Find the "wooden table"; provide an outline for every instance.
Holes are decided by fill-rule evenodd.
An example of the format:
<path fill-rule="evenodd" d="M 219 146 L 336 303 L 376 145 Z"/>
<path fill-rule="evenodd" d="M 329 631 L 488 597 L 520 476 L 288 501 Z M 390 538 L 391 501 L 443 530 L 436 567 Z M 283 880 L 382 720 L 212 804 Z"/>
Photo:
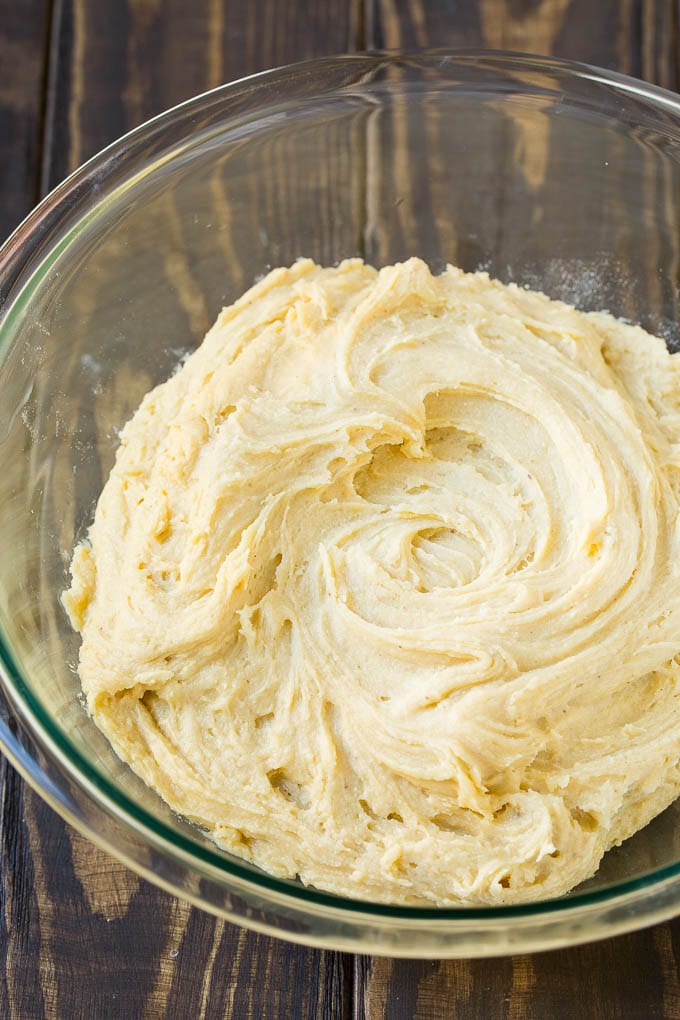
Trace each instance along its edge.
<path fill-rule="evenodd" d="M 72 1020 L 182 1018 L 402 1018 L 602 1018 L 680 1018 L 680 919 L 643 932 L 572 950 L 488 961 L 397 961 L 307 950 L 243 931 L 179 902 L 141 880 L 69 829 L 3 762 L 0 773 L 1 877 L 0 951 L 5 969 L 0 991 L 0 1018 Z M 381 47 L 488 47 L 558 54 L 614 68 L 673 89 L 680 87 L 679 0 L 0 0 L 0 234 L 6 235 L 39 198 L 84 159 L 128 129 L 173 104 L 213 86 L 260 69 L 313 56 Z"/>

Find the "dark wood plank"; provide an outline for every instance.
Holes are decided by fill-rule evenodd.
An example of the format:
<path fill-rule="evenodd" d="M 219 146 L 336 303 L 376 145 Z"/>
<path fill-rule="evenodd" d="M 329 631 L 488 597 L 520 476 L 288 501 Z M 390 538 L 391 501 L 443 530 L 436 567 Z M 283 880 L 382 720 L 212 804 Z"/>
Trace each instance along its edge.
<path fill-rule="evenodd" d="M 0 188 L 0 243 L 4 239 L 36 202 L 39 196 L 39 172 L 41 156 L 43 124 L 43 81 L 46 65 L 50 4 L 49 0 L 26 0 L 19 4 L 11 0 L 0 0 Z"/>
<path fill-rule="evenodd" d="M 558 53 L 641 74 L 673 88 L 677 85 L 674 3 L 648 0 L 544 1 L 484 0 L 454 3 L 437 0 L 365 0 L 365 22 L 358 17 L 362 3 L 278 3 L 274 0 L 173 2 L 56 0 L 54 50 L 57 61 L 43 183 L 53 185 L 78 163 L 119 134 L 167 106 L 215 84 L 270 65 L 358 46 L 485 45 Z M 348 970 L 347 958 L 294 948 L 244 933 L 187 907 L 135 878 L 70 830 L 10 773 L 2 795 L 2 940 L 6 980 L 0 984 L 0 1015 L 11 1017 L 257 1016 L 342 1016 L 350 1003 L 342 993 Z M 593 947 L 542 956 L 478 963 L 358 961 L 355 1015 L 369 1017 L 678 1016 L 677 964 L 679 953 L 677 923 Z M 8 160 L 24 145 L 24 209 L 34 201 L 38 162 L 38 134 L 15 132 Z M 0 20 L 0 55 L 6 53 L 7 17 Z M 592 996 L 593 1012 L 583 1012 L 584 988 Z M 27 1 L 15 16 L 28 26 Z M 0 159 L 8 134 L 0 123 Z"/>
<path fill-rule="evenodd" d="M 356 49 L 358 0 L 317 4 L 314 0 L 280 3 L 275 0 L 200 0 L 186 4 L 185 0 L 164 0 L 163 4 L 132 0 L 89 3 L 84 0 L 58 0 L 64 4 L 60 14 L 59 61 L 53 99 L 54 123 L 47 163 L 47 182 L 52 187 L 76 166 L 121 134 L 169 107 L 220 84 L 271 67 L 313 57 Z"/>
<path fill-rule="evenodd" d="M 0 243 L 14 229 L 39 198 L 41 157 L 44 127 L 44 85 L 47 63 L 51 6 L 49 0 L 25 0 L 20 6 L 12 0 L 0 0 Z M 32 871 L 26 857 L 25 830 L 22 820 L 21 780 L 4 758 L 0 758 L 0 866 L 2 873 L 0 888 L 0 969 L 6 974 L 20 953 L 23 961 L 12 993 L 5 981 L 0 983 L 0 1016 L 27 1015 L 43 1006 L 37 976 L 39 964 L 39 931 L 24 924 L 32 899 Z M 14 930 L 19 938 L 9 938 Z"/>
<path fill-rule="evenodd" d="M 499 959 L 468 961 L 410 961 L 358 958 L 355 979 L 356 1015 L 368 1020 L 445 1020 L 460 1017 L 466 1020 L 543 1020 L 611 1020 L 678 1020 L 680 1016 L 680 985 L 678 975 L 680 960 L 680 920 L 641 932 L 569 950 Z"/>
<path fill-rule="evenodd" d="M 485 961 L 406 961 L 361 957 L 356 961 L 354 1003 L 355 1015 L 369 1020 L 437 1020 L 450 1017 L 479 1018 L 549 1018 L 556 1020 L 659 1017 L 668 1020 L 680 1017 L 680 986 L 677 979 L 680 959 L 680 919 L 645 931 L 566 951 Z M 484 47 L 558 55 L 620 70 L 671 88 L 678 88 L 678 3 L 657 0 L 533 0 L 432 0 L 368 0 L 366 8 L 366 46 L 411 49 L 430 46 L 459 48 Z M 380 225 L 389 221 L 377 208 L 374 257 L 382 261 L 403 246 L 418 246 L 428 225 L 413 224 L 392 215 L 390 230 L 383 237 Z M 543 186 L 549 153 L 540 149 L 541 138 L 532 138 L 531 163 L 524 168 L 530 188 Z M 433 179 L 418 208 L 436 208 L 437 181 Z M 458 257 L 465 265 L 477 257 L 460 245 L 451 255 L 451 236 L 444 257 Z M 384 172 L 409 174 L 394 158 L 389 167 L 384 159 Z M 422 124 L 403 123 L 402 131 L 423 131 Z M 437 252 L 437 237 L 428 239 L 424 248 Z"/>
<path fill-rule="evenodd" d="M 675 0 L 553 0 L 366 0 L 366 38 L 368 47 L 413 49 L 422 47 L 479 48 L 501 49 L 559 56 L 621 71 L 672 89 L 678 87 L 678 6 Z"/>
<path fill-rule="evenodd" d="M 342 1016 L 345 962 L 340 955 L 309 950 L 253 934 L 191 908 L 143 881 L 56 819 L 33 793 L 24 799 L 24 844 L 13 874 L 31 874 L 29 896 L 23 895 L 24 909 L 30 903 L 29 916 L 16 918 L 26 940 L 26 952 L 18 951 L 10 931 L 10 944 L 14 949 L 13 965 L 7 969 L 10 999 L 16 1018 L 143 1018 L 150 1020 L 226 1017 L 253 1018 L 293 1015 L 306 1019 Z"/>
<path fill-rule="evenodd" d="M 68 827 L 8 768 L 0 805 L 1 920 L 0 947 L 5 979 L 0 984 L 0 1016 L 19 1020 L 119 1018 L 341 1018 L 350 1012 L 351 959 L 340 954 L 308 950 L 246 932 L 185 905 L 133 875 Z M 13 5 L 0 0 L 7 16 L 0 25 L 0 76 L 10 57 L 23 65 L 14 70 L 13 102 L 0 107 L 0 155 L 17 185 L 8 209 L 8 224 L 74 167 L 128 129 L 171 105 L 225 81 L 268 67 L 313 56 L 355 49 L 362 26 L 359 2 L 318 4 L 313 0 L 284 4 L 271 0 L 166 0 L 162 4 L 145 0 L 54 0 L 49 46 L 51 65 L 36 45 L 9 36 L 15 20 L 24 27 L 39 0 Z M 207 313 L 188 268 L 179 262 L 171 269 L 192 335 L 204 327 Z M 43 133 L 39 112 L 44 108 L 47 118 Z M 44 133 L 45 150 L 41 159 L 40 142 Z M 35 39 L 42 38 L 35 20 Z"/>

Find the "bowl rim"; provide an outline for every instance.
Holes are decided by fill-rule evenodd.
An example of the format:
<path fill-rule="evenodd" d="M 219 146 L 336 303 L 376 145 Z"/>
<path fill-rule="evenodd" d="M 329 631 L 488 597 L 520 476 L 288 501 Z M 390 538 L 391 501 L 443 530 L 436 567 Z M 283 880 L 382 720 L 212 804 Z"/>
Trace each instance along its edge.
<path fill-rule="evenodd" d="M 56 760 L 72 782 L 110 815 L 173 858 L 195 870 L 197 862 L 219 881 L 237 880 L 238 885 L 274 894 L 277 900 L 313 904 L 349 918 L 359 916 L 406 921 L 434 921 L 483 920 L 489 923 L 551 914 L 557 920 L 584 907 L 622 903 L 645 891 L 651 894 L 677 880 L 680 889 L 680 861 L 636 877 L 567 896 L 518 904 L 449 907 L 400 905 L 352 899 L 269 874 L 225 852 L 192 841 L 138 805 L 89 762 L 53 722 L 26 682 L 0 627 L 0 683 L 10 705 L 40 749 Z M 291 75 L 322 73 L 336 63 L 365 69 L 408 61 L 422 67 L 487 64 L 526 71 L 546 72 L 605 86 L 610 90 L 650 101 L 653 108 L 673 114 L 680 134 L 680 97 L 664 89 L 620 73 L 579 62 L 512 51 L 438 48 L 419 51 L 385 50 L 321 57 L 264 70 L 216 87 L 171 107 L 127 132 L 87 160 L 47 194 L 10 235 L 0 249 L 0 368 L 4 349 L 2 328 L 24 289 L 14 294 L 13 272 L 19 280 L 25 267 L 24 248 L 33 240 L 38 245 L 72 217 L 70 200 L 109 165 L 134 161 L 138 145 L 161 133 L 167 126 L 207 108 L 283 82 Z M 36 762 L 19 753 L 16 739 L 5 726 L 0 727 L 0 746 L 32 786 L 63 817 L 73 823 L 74 819 L 62 802 L 45 792 L 45 774 Z M 77 826 L 97 843 L 97 833 L 81 823 Z M 320 87 L 309 99 L 334 91 Z M 254 119 L 266 107 L 253 107 Z M 116 848 L 106 844 L 106 849 L 116 855 Z"/>

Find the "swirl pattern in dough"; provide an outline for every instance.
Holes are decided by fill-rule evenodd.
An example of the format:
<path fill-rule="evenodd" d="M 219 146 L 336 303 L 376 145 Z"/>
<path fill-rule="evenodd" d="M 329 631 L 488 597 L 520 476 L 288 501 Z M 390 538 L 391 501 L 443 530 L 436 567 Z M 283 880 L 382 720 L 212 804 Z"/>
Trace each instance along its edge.
<path fill-rule="evenodd" d="M 125 761 L 177 811 L 205 827 L 219 844 L 272 872 L 350 896 L 406 904 L 505 903 L 559 896 L 595 872 L 603 853 L 647 823 L 680 793 L 680 363 L 657 338 L 602 313 L 586 314 L 543 296 L 450 267 L 438 277 L 415 259 L 378 271 L 356 259 L 326 270 L 307 260 L 273 271 L 221 315 L 201 346 L 174 377 L 149 393 L 124 431 L 115 466 L 102 494 L 87 543 L 76 549 L 65 605 L 82 636 L 80 675 L 91 715 Z"/>

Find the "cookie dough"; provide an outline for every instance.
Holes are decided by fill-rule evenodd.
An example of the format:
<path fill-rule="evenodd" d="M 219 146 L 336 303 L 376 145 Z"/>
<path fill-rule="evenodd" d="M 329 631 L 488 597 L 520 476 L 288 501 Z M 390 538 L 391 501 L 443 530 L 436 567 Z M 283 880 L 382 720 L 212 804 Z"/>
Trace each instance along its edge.
<path fill-rule="evenodd" d="M 178 812 L 206 828 L 218 844 L 271 872 L 352 897 L 404 904 L 499 904 L 559 896 L 594 873 L 604 852 L 643 826 L 680 793 L 680 362 L 659 339 L 603 313 L 585 314 L 545 296 L 450 267 L 437 277 L 417 258 L 379 271 L 355 259 L 328 269 L 307 260 L 273 271 L 221 314 L 202 344 L 176 375 L 149 393 L 123 432 L 114 468 L 99 501 L 87 542 L 76 548 L 65 605 L 82 638 L 79 670 L 90 713 L 119 755 Z"/>

